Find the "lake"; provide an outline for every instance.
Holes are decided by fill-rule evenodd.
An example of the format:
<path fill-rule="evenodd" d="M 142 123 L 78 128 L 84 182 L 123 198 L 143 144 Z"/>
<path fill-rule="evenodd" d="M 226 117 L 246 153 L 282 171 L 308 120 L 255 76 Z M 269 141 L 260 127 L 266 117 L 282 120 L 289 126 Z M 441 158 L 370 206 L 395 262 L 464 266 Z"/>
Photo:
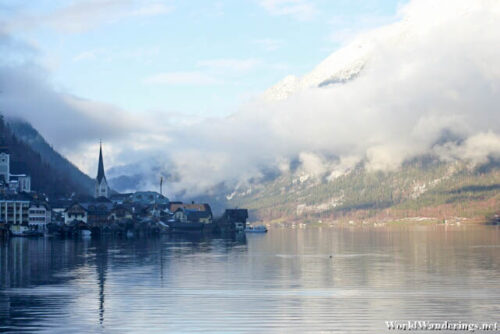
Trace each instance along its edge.
<path fill-rule="evenodd" d="M 0 244 L 0 332 L 93 333 L 164 333 L 169 332 L 258 333 L 281 332 L 392 333 L 399 331 L 388 330 L 386 321 L 411 321 L 491 323 L 500 321 L 500 227 L 472 225 L 451 226 L 447 225 L 409 226 L 330 227 L 299 229 L 271 228 L 267 234 L 225 239 L 163 236 L 151 239 L 107 239 L 63 240 L 52 238 L 13 238 Z"/>

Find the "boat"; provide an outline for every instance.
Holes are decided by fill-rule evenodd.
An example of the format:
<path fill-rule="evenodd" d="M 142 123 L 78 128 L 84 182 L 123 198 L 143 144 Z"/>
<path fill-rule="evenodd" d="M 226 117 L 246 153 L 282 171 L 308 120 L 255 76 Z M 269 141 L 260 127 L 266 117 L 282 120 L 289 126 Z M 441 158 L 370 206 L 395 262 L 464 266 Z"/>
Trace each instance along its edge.
<path fill-rule="evenodd" d="M 250 225 L 246 227 L 245 232 L 248 233 L 267 233 L 268 231 L 266 227 L 266 226 L 263 225 L 251 226 Z"/>
<path fill-rule="evenodd" d="M 25 230 L 23 231 L 11 231 L 11 235 L 15 237 L 28 237 L 43 236 L 43 232 L 41 232 L 33 230 Z"/>
<path fill-rule="evenodd" d="M 160 233 L 167 233 L 171 232 L 169 224 L 164 222 L 160 220 L 157 222 L 158 228 L 159 226 Z"/>

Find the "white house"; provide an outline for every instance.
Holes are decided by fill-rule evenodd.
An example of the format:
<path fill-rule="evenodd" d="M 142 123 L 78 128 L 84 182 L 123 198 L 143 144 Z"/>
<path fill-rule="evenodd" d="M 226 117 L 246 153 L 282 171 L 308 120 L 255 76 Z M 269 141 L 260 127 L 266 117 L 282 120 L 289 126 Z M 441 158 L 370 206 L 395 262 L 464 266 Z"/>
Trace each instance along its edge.
<path fill-rule="evenodd" d="M 77 203 L 74 203 L 65 210 L 64 215 L 64 221 L 66 225 L 70 224 L 74 221 L 80 221 L 86 223 L 87 223 L 88 219 L 88 213 L 86 208 L 85 208 L 81 205 Z"/>
<path fill-rule="evenodd" d="M 4 223 L 10 225 L 10 230 L 14 233 L 22 232 L 29 229 L 28 227 L 29 219 L 28 220 L 29 214 L 30 199 L 20 195 L 16 195 L 12 196 L 8 196 L 0 199 L 0 215 Z"/>
<path fill-rule="evenodd" d="M 28 218 L 28 223 L 30 228 L 41 232 L 45 232 L 47 224 L 51 222 L 51 211 L 49 207 L 46 203 L 32 203 L 29 209 Z"/>

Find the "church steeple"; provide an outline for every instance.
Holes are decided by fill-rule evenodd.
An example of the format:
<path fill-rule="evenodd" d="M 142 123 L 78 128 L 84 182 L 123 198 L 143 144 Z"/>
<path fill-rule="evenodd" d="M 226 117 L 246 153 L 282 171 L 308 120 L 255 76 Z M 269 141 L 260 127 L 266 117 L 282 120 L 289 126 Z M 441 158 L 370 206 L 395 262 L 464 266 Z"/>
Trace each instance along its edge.
<path fill-rule="evenodd" d="M 109 196 L 109 189 L 105 175 L 102 151 L 102 142 L 100 142 L 99 156 L 98 169 L 95 185 L 95 198 L 101 197 L 105 197 L 108 198 Z"/>
<path fill-rule="evenodd" d="M 97 182 L 100 183 L 104 177 L 105 180 L 104 166 L 103 162 L 102 149 L 102 142 L 100 142 L 99 159 L 98 165 Z"/>

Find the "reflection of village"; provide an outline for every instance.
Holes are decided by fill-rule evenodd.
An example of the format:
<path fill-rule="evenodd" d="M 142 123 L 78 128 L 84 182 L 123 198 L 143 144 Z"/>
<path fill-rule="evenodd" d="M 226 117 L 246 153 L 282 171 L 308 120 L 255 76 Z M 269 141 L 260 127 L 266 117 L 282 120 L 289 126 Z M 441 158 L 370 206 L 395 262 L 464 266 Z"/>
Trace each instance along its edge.
<path fill-rule="evenodd" d="M 26 326 L 36 320 L 29 315 L 31 306 L 39 309 L 43 313 L 55 313 L 60 316 L 71 310 L 72 305 L 60 300 L 55 301 L 42 294 L 54 284 L 57 289 L 65 284 L 71 284 L 78 280 L 77 276 L 63 274 L 67 272 L 79 273 L 85 276 L 85 281 L 94 283 L 97 288 L 91 293 L 84 293 L 91 306 L 90 312 L 96 312 L 96 323 L 86 323 L 89 327 L 84 332 L 96 332 L 105 321 L 107 309 L 112 309 L 113 298 L 108 284 L 116 264 L 126 258 L 132 261 L 127 263 L 129 273 L 142 268 L 148 263 L 155 262 L 152 268 L 157 275 L 156 279 L 162 284 L 173 284 L 173 275 L 169 275 L 172 266 L 185 257 L 204 255 L 214 252 L 228 253 L 233 252 L 242 253 L 246 251 L 246 239 L 244 234 L 236 234 L 221 238 L 214 238 L 201 233 L 161 235 L 157 238 L 51 238 L 12 238 L 7 242 L 0 243 L 0 287 L 5 289 L 24 286 L 24 284 L 40 286 L 39 294 L 31 295 L 27 298 L 21 294 L 0 294 L 0 324 L 7 326 Z M 70 289 L 72 293 L 78 293 L 79 289 Z M 11 312 L 16 312 L 17 317 L 10 317 Z M 127 275 L 129 279 L 135 275 Z M 50 319 L 42 316 L 44 320 Z M 58 290 L 59 296 L 62 290 Z"/>
<path fill-rule="evenodd" d="M 68 198 L 50 200 L 44 195 L 31 190 L 31 178 L 27 175 L 14 175 L 10 173 L 10 156 L 8 150 L 4 148 L 0 150 L 0 237 L 13 236 L 57 235 L 66 236 L 83 234 L 146 235 L 154 235 L 164 233 L 193 233 L 214 234 L 233 233 L 245 230 L 248 213 L 246 209 L 227 209 L 221 217 L 214 218 L 210 205 L 206 203 L 187 203 L 171 201 L 163 195 L 160 186 L 160 193 L 149 191 L 123 194 L 113 193 L 109 187 L 105 176 L 103 159 L 101 146 L 99 154 L 98 172 L 95 182 L 95 196 L 75 196 Z"/>

